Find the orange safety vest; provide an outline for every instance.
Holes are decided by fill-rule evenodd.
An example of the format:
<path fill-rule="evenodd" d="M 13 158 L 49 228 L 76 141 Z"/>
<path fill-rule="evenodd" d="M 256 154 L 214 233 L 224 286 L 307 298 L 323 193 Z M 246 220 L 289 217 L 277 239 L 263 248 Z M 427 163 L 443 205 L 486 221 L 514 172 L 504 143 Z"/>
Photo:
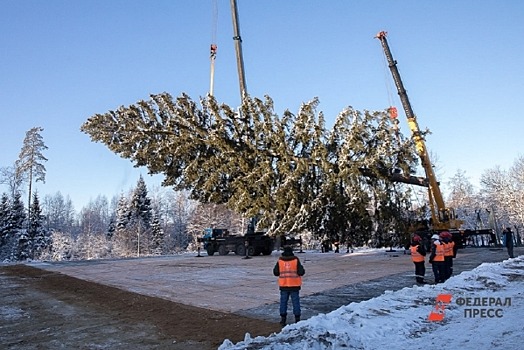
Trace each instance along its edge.
<path fill-rule="evenodd" d="M 298 268 L 298 259 L 286 260 L 279 259 L 278 263 L 279 265 L 279 279 L 278 279 L 280 287 L 300 287 L 302 284 L 302 278 L 297 274 Z"/>
<path fill-rule="evenodd" d="M 412 260 L 414 262 L 424 262 L 425 260 L 424 256 L 417 251 L 418 246 L 411 246 L 410 248 Z"/>
<path fill-rule="evenodd" d="M 453 254 L 453 249 L 455 244 L 452 240 L 451 242 L 445 243 L 444 247 L 445 249 L 445 257 L 453 257 L 454 253 Z"/>
<path fill-rule="evenodd" d="M 444 262 L 445 260 L 445 248 L 443 244 L 440 244 L 434 243 L 436 247 L 436 252 L 435 256 L 433 260 L 435 262 Z"/>

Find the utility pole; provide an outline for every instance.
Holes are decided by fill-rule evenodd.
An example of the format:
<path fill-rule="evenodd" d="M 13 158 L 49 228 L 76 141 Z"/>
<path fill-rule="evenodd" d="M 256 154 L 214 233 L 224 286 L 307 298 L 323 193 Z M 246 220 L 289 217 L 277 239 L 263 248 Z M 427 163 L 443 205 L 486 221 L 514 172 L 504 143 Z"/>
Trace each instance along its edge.
<path fill-rule="evenodd" d="M 233 28 L 234 34 L 233 39 L 235 43 L 236 58 L 237 62 L 237 66 L 239 81 L 241 98 L 242 102 L 247 95 L 246 80 L 245 75 L 243 58 L 240 31 L 238 17 L 238 9 L 236 0 L 230 0 L 231 5 Z"/>

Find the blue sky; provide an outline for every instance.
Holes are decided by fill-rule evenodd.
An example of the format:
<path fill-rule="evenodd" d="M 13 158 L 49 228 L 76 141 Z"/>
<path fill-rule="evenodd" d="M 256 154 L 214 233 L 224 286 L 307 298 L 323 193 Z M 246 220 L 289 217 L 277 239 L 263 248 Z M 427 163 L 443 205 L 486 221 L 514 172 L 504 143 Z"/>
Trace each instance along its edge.
<path fill-rule="evenodd" d="M 296 112 L 302 102 L 319 96 L 321 109 L 330 124 L 344 107 L 351 106 L 360 110 L 382 110 L 393 104 L 402 110 L 378 40 L 373 38 L 381 29 L 387 31 L 390 45 L 421 128 L 429 128 L 433 133 L 426 138 L 429 151 L 438 155 L 441 183 L 462 168 L 475 186 L 484 170 L 498 166 L 508 169 L 522 152 L 521 140 L 524 123 L 520 94 L 524 91 L 524 40 L 524 2 L 487 0 L 465 1 L 382 0 L 326 1 L 238 0 L 247 89 L 250 95 L 260 97 L 266 94 L 273 97 L 278 115 L 286 109 Z M 87 135 L 80 132 L 80 126 L 92 115 L 109 111 L 165 91 L 175 96 L 184 92 L 196 100 L 209 91 L 209 46 L 215 36 L 218 47 L 215 78 L 215 95 L 219 101 L 236 107 L 240 101 L 229 0 L 217 0 L 218 14 L 215 22 L 213 0 L 92 0 L 58 1 L 2 0 L 0 4 L 2 19 L 0 25 L 0 166 L 12 165 L 18 156 L 26 131 L 35 126 L 44 127 L 42 135 L 47 146 L 46 183 L 37 185 L 39 194 L 69 194 L 77 210 L 101 193 L 109 198 L 135 186 L 139 175 L 143 175 L 150 187 L 161 182 L 161 176 L 149 177 L 146 169 L 135 169 L 128 160 L 120 159 L 101 144 L 92 143 Z M 409 134 L 401 114 L 403 134 Z"/>

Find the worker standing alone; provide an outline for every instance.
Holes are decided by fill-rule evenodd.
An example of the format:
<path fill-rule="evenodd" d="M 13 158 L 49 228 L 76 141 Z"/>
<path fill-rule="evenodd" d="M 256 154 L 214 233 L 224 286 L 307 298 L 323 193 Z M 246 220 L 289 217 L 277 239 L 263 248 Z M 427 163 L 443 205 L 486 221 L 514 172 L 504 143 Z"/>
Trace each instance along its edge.
<path fill-rule="evenodd" d="M 302 277 L 305 273 L 305 270 L 298 257 L 294 256 L 292 248 L 288 246 L 286 246 L 281 256 L 277 262 L 273 270 L 274 275 L 279 277 L 278 281 L 280 292 L 280 310 L 279 308 L 281 319 L 280 323 L 283 327 L 286 325 L 288 302 L 289 298 L 291 297 L 293 309 L 293 313 L 295 317 L 295 322 L 300 321 L 301 314 L 300 299 L 299 293 L 302 283 Z"/>
<path fill-rule="evenodd" d="M 419 235 L 414 235 L 411 244 L 410 248 L 411 256 L 413 262 L 415 266 L 415 270 L 416 282 L 422 284 L 424 283 L 425 269 L 425 262 L 426 250 L 422 244 L 421 245 L 422 240 Z"/>
<path fill-rule="evenodd" d="M 503 233 L 503 243 L 506 248 L 507 248 L 508 254 L 510 258 L 514 258 L 514 251 L 513 232 L 512 232 L 510 227 L 506 227 L 506 228 Z"/>

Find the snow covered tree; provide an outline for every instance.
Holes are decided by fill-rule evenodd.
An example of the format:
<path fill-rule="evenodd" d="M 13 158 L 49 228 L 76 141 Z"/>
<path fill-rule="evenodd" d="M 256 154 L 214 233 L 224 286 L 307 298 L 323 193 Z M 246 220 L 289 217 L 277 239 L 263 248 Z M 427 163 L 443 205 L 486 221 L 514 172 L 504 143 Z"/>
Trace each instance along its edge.
<path fill-rule="evenodd" d="M 395 134 L 389 115 L 385 112 L 356 111 L 350 107 L 340 113 L 332 130 L 326 130 L 323 115 L 317 112 L 318 99 L 302 104 L 296 116 L 287 110 L 281 118 L 273 112 L 273 100 L 266 96 L 264 100 L 246 97 L 238 112 L 226 105 L 219 105 L 211 95 L 200 101 L 201 109 L 184 94 L 175 100 L 168 94 L 152 95 L 150 101 L 140 101 L 134 105 L 91 117 L 81 128 L 95 141 L 103 142 L 114 152 L 134 162 L 136 166 L 147 166 L 151 173 L 164 173 L 164 185 L 190 191 L 191 198 L 202 203 L 222 204 L 245 217 L 259 216 L 259 227 L 266 228 L 275 235 L 306 230 L 318 232 L 329 227 L 328 235 L 337 235 L 358 226 L 361 232 L 370 231 L 367 208 L 375 190 L 390 193 L 384 183 L 390 181 L 392 168 L 398 168 L 408 174 L 416 162 L 412 143 Z M 368 184 L 366 178 L 376 178 Z M 372 191 L 369 186 L 379 186 Z"/>
<path fill-rule="evenodd" d="M 0 167 L 0 184 L 6 184 L 9 189 L 9 195 L 14 198 L 15 193 L 19 192 L 22 184 L 23 180 L 22 174 L 19 174 L 16 170 L 16 166 L 9 166 L 5 167 Z"/>
<path fill-rule="evenodd" d="M 44 224 L 45 218 L 42 214 L 42 210 L 40 206 L 40 202 L 38 194 L 34 191 L 29 216 L 28 235 L 30 239 L 30 252 L 29 256 L 33 259 L 38 259 L 43 251 L 47 248 L 50 243 L 50 238 Z"/>
<path fill-rule="evenodd" d="M 187 191 L 183 192 L 178 192 L 174 191 L 170 188 L 160 187 L 153 187 L 149 194 L 153 211 L 158 216 L 161 223 L 165 238 L 166 252 L 185 250 L 192 239 L 192 235 L 190 235 L 187 229 L 189 218 L 196 205 L 195 201 L 190 200 Z"/>
<path fill-rule="evenodd" d="M 131 200 L 129 204 L 130 216 L 130 224 L 135 224 L 139 222 L 145 229 L 149 228 L 151 224 L 152 212 L 151 204 L 151 200 L 148 195 L 147 187 L 144 180 L 142 176 L 140 176 L 136 186 L 132 194 Z"/>
<path fill-rule="evenodd" d="M 157 255 L 162 255 L 165 250 L 164 232 L 162 228 L 160 220 L 158 215 L 154 214 L 153 219 L 151 225 L 151 243 L 150 250 L 152 254 Z"/>
<path fill-rule="evenodd" d="M 16 177 L 26 180 L 29 186 L 28 193 L 28 213 L 30 213 L 33 180 L 36 182 L 40 181 L 45 184 L 46 167 L 42 164 L 48 159 L 41 153 L 48 148 L 45 144 L 41 135 L 43 128 L 39 127 L 35 127 L 27 131 L 19 157 L 15 164 L 16 172 Z"/>
<path fill-rule="evenodd" d="M 111 216 L 109 224 L 106 235 L 107 235 L 108 240 L 111 240 L 113 237 L 116 231 L 116 227 L 115 216 Z"/>
<path fill-rule="evenodd" d="M 72 258 L 86 260 L 106 258 L 110 256 L 110 248 L 109 243 L 107 237 L 104 233 L 89 231 L 82 231 L 78 236 L 74 242 L 74 247 L 73 251 Z"/>
<path fill-rule="evenodd" d="M 22 201 L 20 192 L 17 192 L 13 198 L 11 202 L 11 207 L 9 219 L 9 229 L 15 232 L 23 228 L 27 216 L 26 215 L 23 201 Z"/>
<path fill-rule="evenodd" d="M 112 223 L 108 223 L 108 229 L 110 224 L 115 227 L 110 238 L 112 242 L 115 254 L 125 256 L 145 254 L 150 254 L 151 236 L 151 225 L 152 215 L 151 200 L 148 195 L 147 187 L 141 175 L 137 185 L 128 198 L 123 195 L 119 198 L 115 216 Z"/>
<path fill-rule="evenodd" d="M 41 205 L 43 214 L 45 217 L 46 221 L 45 225 L 48 232 L 52 232 L 54 231 L 75 233 L 76 225 L 76 213 L 72 202 L 69 196 L 63 196 L 60 191 L 52 195 L 45 195 Z"/>
<path fill-rule="evenodd" d="M 6 193 L 3 193 L 0 199 L 0 247 L 4 245 L 7 239 L 9 232 L 9 222 L 10 208 L 10 204 L 9 199 Z"/>
<path fill-rule="evenodd" d="M 25 256 L 31 252 L 25 250 L 26 246 L 24 237 L 27 236 L 27 232 L 25 228 L 26 214 L 23 203 L 21 199 L 21 195 L 18 191 L 10 201 L 10 206 L 8 212 L 7 223 L 6 227 L 5 243 L 2 247 L 2 260 L 18 260 L 20 255 L 20 241 L 19 239 L 22 235 L 22 255 L 23 259 L 28 258 Z"/>
<path fill-rule="evenodd" d="M 128 229 L 128 225 L 131 215 L 127 198 L 122 194 L 118 202 L 115 217 L 115 231 L 111 238 L 111 246 L 112 252 L 118 256 L 131 256 L 133 251 L 136 251 L 136 245 L 133 244 L 134 234 Z"/>
<path fill-rule="evenodd" d="M 521 233 L 524 229 L 524 216 L 523 212 L 524 208 L 524 156 L 520 156 L 515 161 L 511 168 L 507 171 L 503 170 L 499 167 L 485 170 L 481 177 L 481 181 L 483 197 L 487 199 L 492 206 L 488 209 L 493 217 L 493 223 L 496 227 L 500 236 L 501 229 L 506 226 L 515 226 L 517 233 L 517 241 L 522 243 L 522 237 Z"/>
<path fill-rule="evenodd" d="M 90 201 L 85 207 L 83 207 L 79 214 L 79 223 L 81 232 L 88 232 L 96 234 L 101 234 L 105 235 L 107 231 L 108 227 L 110 223 L 110 215 L 109 203 L 106 197 L 99 194 L 95 199 Z"/>
<path fill-rule="evenodd" d="M 16 260 L 22 261 L 26 260 L 31 259 L 32 253 L 32 241 L 27 230 L 24 229 L 19 232 L 18 239 L 18 243 L 16 255 Z"/>
<path fill-rule="evenodd" d="M 456 213 L 457 217 L 464 221 L 462 228 L 467 229 L 484 229 L 482 222 L 483 222 L 481 214 L 483 208 L 478 196 L 475 192 L 474 188 L 470 181 L 466 175 L 465 171 L 459 169 L 453 177 L 449 181 L 450 192 L 447 203 L 449 208 L 454 208 Z"/>
<path fill-rule="evenodd" d="M 151 223 L 152 215 L 151 200 L 148 195 L 147 187 L 142 176 L 141 175 L 133 192 L 129 204 L 129 210 L 130 214 L 127 228 L 136 235 L 137 255 L 150 253 L 149 248 L 151 245 Z"/>
<path fill-rule="evenodd" d="M 122 230 L 126 228 L 129 222 L 130 218 L 130 213 L 128 201 L 126 197 L 122 194 L 118 202 L 116 216 L 116 229 L 118 230 Z"/>
<path fill-rule="evenodd" d="M 512 223 L 519 226 L 519 227 L 524 228 L 524 156 L 519 156 L 515 161 L 511 168 L 510 168 L 508 176 L 512 185 L 512 191 L 509 198 L 509 202 L 507 203 L 509 215 Z"/>
<path fill-rule="evenodd" d="M 74 244 L 74 240 L 71 233 L 65 233 L 57 231 L 53 231 L 50 237 L 51 245 L 42 253 L 41 258 L 42 259 L 57 261 L 69 260 L 74 256 L 73 248 Z"/>
<path fill-rule="evenodd" d="M 497 167 L 491 169 L 485 170 L 481 177 L 481 181 L 482 191 L 486 197 L 488 197 L 493 207 L 500 222 L 509 222 L 508 204 L 510 201 L 511 193 L 513 189 L 506 171 L 497 166 Z"/>

